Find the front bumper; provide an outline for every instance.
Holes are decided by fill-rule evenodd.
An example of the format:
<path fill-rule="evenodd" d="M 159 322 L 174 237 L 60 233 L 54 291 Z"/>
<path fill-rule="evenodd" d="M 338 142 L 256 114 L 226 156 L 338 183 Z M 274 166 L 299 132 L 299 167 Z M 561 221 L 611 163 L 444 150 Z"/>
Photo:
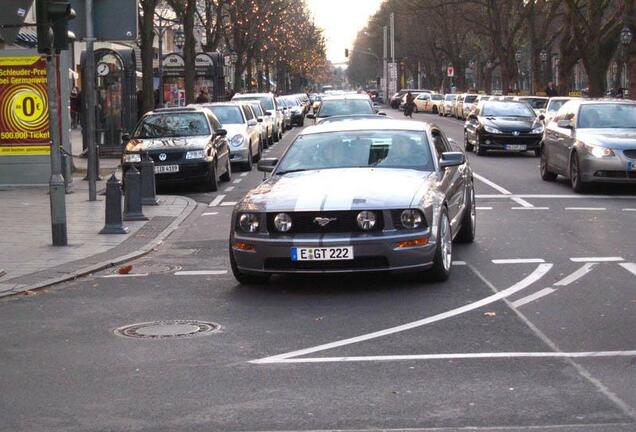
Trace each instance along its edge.
<path fill-rule="evenodd" d="M 290 117 L 290 122 L 293 124 L 302 124 L 304 121 L 304 114 L 302 113 L 292 113 Z"/>
<path fill-rule="evenodd" d="M 235 148 L 230 147 L 230 161 L 231 163 L 235 163 L 248 162 L 249 156 L 249 150 L 247 147 L 243 147 Z"/>
<path fill-rule="evenodd" d="M 506 151 L 510 149 L 506 146 L 513 145 L 525 145 L 527 151 L 540 149 L 540 145 L 543 135 L 541 134 L 527 134 L 514 135 L 506 133 L 498 134 L 492 134 L 483 132 L 479 132 L 479 146 L 484 149 L 493 150 L 499 150 Z"/>
<path fill-rule="evenodd" d="M 179 171 L 175 173 L 155 173 L 155 183 L 160 184 L 191 183 L 197 183 L 206 181 L 209 175 L 212 162 L 204 159 L 198 159 L 196 160 L 182 160 L 173 162 L 159 163 L 155 163 L 155 166 L 178 165 L 179 167 Z M 122 172 L 124 176 L 126 172 L 131 166 L 135 166 L 136 170 L 140 170 L 140 163 L 122 163 Z"/>
<path fill-rule="evenodd" d="M 616 156 L 605 158 L 597 158 L 590 155 L 580 155 L 581 179 L 585 182 L 620 183 L 636 184 L 636 160 L 627 158 L 618 151 L 615 150 Z"/>
<path fill-rule="evenodd" d="M 392 271 L 414 271 L 427 269 L 432 266 L 435 252 L 435 244 L 430 241 L 427 245 L 399 249 L 395 247 L 398 242 L 426 237 L 430 239 L 430 230 L 406 233 L 405 234 L 383 233 L 358 235 L 330 234 L 317 235 L 307 234 L 273 237 L 266 234 L 255 236 L 242 235 L 236 232 L 232 233 L 230 242 L 231 246 L 240 241 L 254 246 L 254 251 L 243 251 L 232 246 L 232 252 L 237 266 L 240 271 L 250 274 L 303 273 L 338 273 Z M 330 261 L 291 261 L 291 247 L 341 247 L 344 246 L 354 246 L 354 260 Z"/>

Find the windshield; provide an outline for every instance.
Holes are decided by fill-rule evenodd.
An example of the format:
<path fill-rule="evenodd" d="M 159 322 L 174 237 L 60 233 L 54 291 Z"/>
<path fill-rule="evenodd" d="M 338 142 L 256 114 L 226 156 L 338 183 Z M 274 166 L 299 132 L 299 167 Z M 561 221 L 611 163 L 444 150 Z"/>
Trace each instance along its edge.
<path fill-rule="evenodd" d="M 222 125 L 231 124 L 243 124 L 244 122 L 241 112 L 240 108 L 237 106 L 207 106 L 215 115 L 219 121 Z"/>
<path fill-rule="evenodd" d="M 474 102 L 477 98 L 477 96 L 475 95 L 469 95 L 465 97 L 464 102 L 465 103 L 470 103 Z"/>
<path fill-rule="evenodd" d="M 318 117 L 326 117 L 343 115 L 362 114 L 374 114 L 372 106 L 369 101 L 360 99 L 352 99 L 348 100 L 331 100 L 323 101 L 321 105 Z"/>
<path fill-rule="evenodd" d="M 548 99 L 538 98 L 529 98 L 527 99 L 522 99 L 522 101 L 528 103 L 532 108 L 537 109 L 542 109 L 546 108 L 548 101 Z"/>
<path fill-rule="evenodd" d="M 486 102 L 482 111 L 482 116 L 499 117 L 535 117 L 534 113 L 526 103 L 516 102 Z"/>
<path fill-rule="evenodd" d="M 456 96 L 453 94 L 449 94 L 445 96 L 445 100 L 448 101 L 454 101 Z"/>
<path fill-rule="evenodd" d="M 257 104 L 253 103 L 255 104 L 250 104 L 253 110 L 258 117 L 259 115 L 259 117 L 264 115 L 264 113 L 262 109 L 260 104 Z"/>
<path fill-rule="evenodd" d="M 443 99 L 442 95 L 437 94 L 433 94 L 432 96 L 431 94 L 431 99 L 434 100 L 441 100 Z"/>
<path fill-rule="evenodd" d="M 403 168 L 432 171 L 434 167 L 425 133 L 421 132 L 386 130 L 360 131 L 332 132 L 300 136 L 292 145 L 280 163 L 276 174 L 283 174 L 287 172 L 336 168 L 368 167 L 391 168 Z"/>
<path fill-rule="evenodd" d="M 273 98 L 268 96 L 260 96 L 246 95 L 242 95 L 240 96 L 236 96 L 232 99 L 235 100 L 255 100 L 260 101 L 263 106 L 264 106 L 266 110 L 273 110 L 274 108 Z"/>
<path fill-rule="evenodd" d="M 592 104 L 581 106 L 578 119 L 578 128 L 636 128 L 636 105 L 626 104 Z"/>
<path fill-rule="evenodd" d="M 180 137 L 210 135 L 209 127 L 204 114 L 200 112 L 194 113 L 182 113 L 151 114 L 145 117 L 135 131 L 133 137 L 142 139 L 147 138 Z"/>
<path fill-rule="evenodd" d="M 569 99 L 561 99 L 557 100 L 554 100 L 550 101 L 547 107 L 547 111 L 553 113 L 557 112 Z"/>

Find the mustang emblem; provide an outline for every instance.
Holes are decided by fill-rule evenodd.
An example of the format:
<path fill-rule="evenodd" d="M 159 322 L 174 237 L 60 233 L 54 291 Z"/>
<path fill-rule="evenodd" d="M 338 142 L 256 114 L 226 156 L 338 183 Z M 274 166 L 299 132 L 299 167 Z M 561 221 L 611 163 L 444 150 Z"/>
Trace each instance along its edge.
<path fill-rule="evenodd" d="M 165 153 L 161 153 L 159 156 L 159 160 L 161 161 L 165 161 L 167 159 L 167 155 Z"/>
<path fill-rule="evenodd" d="M 322 227 L 324 227 L 330 223 L 337 220 L 337 218 L 329 218 L 319 217 L 315 217 L 313 221 L 317 224 Z"/>
<path fill-rule="evenodd" d="M 521 133 L 518 131 L 514 131 L 511 133 L 515 136 L 517 136 Z"/>

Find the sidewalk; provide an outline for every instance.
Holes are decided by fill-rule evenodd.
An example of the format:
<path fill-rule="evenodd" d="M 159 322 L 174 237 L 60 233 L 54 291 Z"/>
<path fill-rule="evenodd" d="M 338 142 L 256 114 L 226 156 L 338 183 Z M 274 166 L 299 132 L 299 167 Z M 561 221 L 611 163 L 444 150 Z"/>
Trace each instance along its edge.
<path fill-rule="evenodd" d="M 105 203 L 103 195 L 95 202 L 88 202 L 88 183 L 75 176 L 73 183 L 73 193 L 66 195 L 67 228 L 69 245 L 65 247 L 55 247 L 51 245 L 50 209 L 48 187 L 0 188 L 0 195 L 2 223 L 0 227 L 0 297 L 43 287 L 67 280 L 136 258 L 149 252 L 166 238 L 196 207 L 196 203 L 187 197 L 175 196 L 160 196 L 160 206 L 145 206 L 143 212 L 150 221 L 124 222 L 130 233 L 122 235 L 99 235 L 100 231 L 104 225 Z M 105 189 L 105 183 L 99 182 L 97 191 Z"/>
<path fill-rule="evenodd" d="M 120 164 L 120 158 L 100 158 L 100 175 L 105 178 L 117 170 Z M 70 140 L 71 141 L 72 153 L 75 156 L 79 156 L 83 152 L 82 133 L 81 127 L 76 129 L 71 129 Z M 80 158 L 74 156 L 73 161 L 74 173 L 77 175 L 85 176 L 87 172 L 88 159 L 84 157 Z M 121 177 L 120 172 L 118 172 L 118 177 Z"/>

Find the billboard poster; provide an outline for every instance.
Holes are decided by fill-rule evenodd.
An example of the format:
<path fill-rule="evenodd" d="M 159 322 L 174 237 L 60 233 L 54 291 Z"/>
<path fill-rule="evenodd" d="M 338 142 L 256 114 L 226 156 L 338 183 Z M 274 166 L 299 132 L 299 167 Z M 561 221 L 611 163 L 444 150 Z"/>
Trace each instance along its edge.
<path fill-rule="evenodd" d="M 50 154 L 49 114 L 48 109 L 46 61 L 42 56 L 21 56 L 19 57 L 0 57 L 0 156 L 15 156 L 46 155 Z"/>

